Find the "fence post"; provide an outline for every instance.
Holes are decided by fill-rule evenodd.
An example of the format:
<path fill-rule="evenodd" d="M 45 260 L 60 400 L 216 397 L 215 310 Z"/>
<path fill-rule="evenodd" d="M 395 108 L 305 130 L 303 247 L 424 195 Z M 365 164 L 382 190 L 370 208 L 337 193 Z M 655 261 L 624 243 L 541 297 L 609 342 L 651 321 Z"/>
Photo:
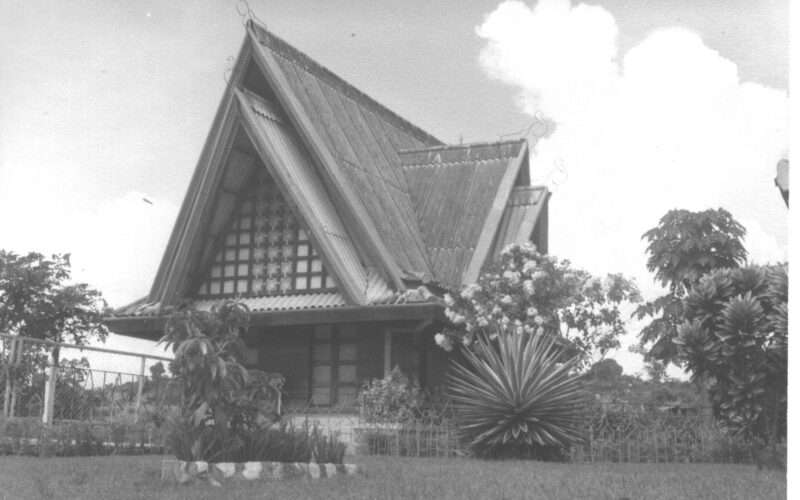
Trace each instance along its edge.
<path fill-rule="evenodd" d="M 145 367 L 146 357 L 142 356 L 140 364 L 139 376 L 135 406 L 135 410 L 134 423 L 139 423 L 139 415 L 140 411 L 143 392 L 145 377 Z"/>
<path fill-rule="evenodd" d="M 57 347 L 51 354 L 51 362 L 47 365 L 44 393 L 44 398 L 42 416 L 42 423 L 46 425 L 52 424 L 54 409 L 55 394 L 57 373 L 57 353 Z"/>
<path fill-rule="evenodd" d="M 13 416 L 11 413 L 11 399 L 12 387 L 11 380 L 13 375 L 10 367 L 6 365 L 5 370 L 5 378 L 6 376 L 5 385 L 4 397 L 3 410 L 3 415 L 5 418 L 9 418 Z"/>

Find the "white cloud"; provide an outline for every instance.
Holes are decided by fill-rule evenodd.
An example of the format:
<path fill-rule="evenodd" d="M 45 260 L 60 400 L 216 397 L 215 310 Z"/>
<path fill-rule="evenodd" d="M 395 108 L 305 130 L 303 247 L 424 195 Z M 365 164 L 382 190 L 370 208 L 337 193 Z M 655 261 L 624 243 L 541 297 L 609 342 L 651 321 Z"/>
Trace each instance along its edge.
<path fill-rule="evenodd" d="M 705 44 L 698 34 L 679 27 L 667 27 L 653 32 L 623 55 L 617 47 L 618 28 L 614 17 L 601 6 L 572 5 L 569 0 L 543 0 L 531 7 L 517 1 L 505 1 L 489 14 L 475 32 L 486 41 L 479 60 L 486 73 L 514 87 L 522 109 L 534 116 L 538 111 L 557 122 L 554 134 L 538 143 L 531 167 L 533 182 L 549 183 L 556 165 L 563 164 L 567 181 L 558 183 L 550 206 L 550 251 L 594 272 L 624 272 L 637 278 L 647 297 L 660 292 L 645 267 L 645 246 L 640 237 L 670 209 L 727 208 L 748 230 L 746 244 L 755 262 L 786 258 L 787 238 L 787 212 L 773 181 L 776 163 L 787 151 L 788 101 L 787 92 L 740 80 L 736 65 Z"/>
<path fill-rule="evenodd" d="M 654 32 L 622 56 L 616 46 L 618 31 L 614 17 L 600 6 L 572 5 L 568 0 L 542 0 L 532 8 L 514 0 L 500 4 L 476 30 L 486 43 L 479 60 L 489 75 L 515 86 L 522 107 L 532 115 L 539 111 L 558 122 L 553 136 L 539 142 L 532 164 L 533 182 L 545 182 L 560 160 L 568 173 L 552 199 L 551 250 L 595 271 L 624 271 L 639 278 L 644 286 L 651 278 L 644 268 L 645 254 L 640 237 L 670 208 L 702 209 L 723 206 L 746 223 L 751 232 L 748 242 L 755 247 L 786 246 L 786 210 L 773 183 L 776 162 L 786 149 L 788 99 L 785 92 L 739 80 L 736 65 L 705 45 L 698 35 L 683 28 L 666 28 Z"/>

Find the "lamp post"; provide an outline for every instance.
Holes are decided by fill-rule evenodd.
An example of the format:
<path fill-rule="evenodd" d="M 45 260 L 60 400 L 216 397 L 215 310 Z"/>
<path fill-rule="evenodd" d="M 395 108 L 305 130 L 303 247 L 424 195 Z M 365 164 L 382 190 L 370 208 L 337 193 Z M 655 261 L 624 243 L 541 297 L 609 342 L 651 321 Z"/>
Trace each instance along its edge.
<path fill-rule="evenodd" d="M 775 180 L 775 184 L 779 189 L 787 207 L 789 206 L 789 163 L 788 159 L 782 159 L 778 162 L 776 170 L 777 174 Z"/>

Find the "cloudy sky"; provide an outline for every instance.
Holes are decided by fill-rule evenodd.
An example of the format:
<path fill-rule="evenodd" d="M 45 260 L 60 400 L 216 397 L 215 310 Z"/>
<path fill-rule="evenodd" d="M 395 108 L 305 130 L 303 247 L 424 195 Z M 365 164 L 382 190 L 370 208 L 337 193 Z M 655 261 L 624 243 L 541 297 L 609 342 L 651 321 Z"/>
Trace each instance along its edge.
<path fill-rule="evenodd" d="M 726 208 L 748 228 L 747 246 L 755 263 L 787 259 L 787 212 L 772 182 L 776 161 L 787 152 L 788 8 L 787 1 L 717 0 L 607 0 L 579 3 L 563 0 L 528 2 L 408 0 L 404 2 L 307 1 L 249 1 L 255 13 L 269 28 L 393 110 L 447 142 L 493 140 L 521 133 L 539 113 L 558 123 L 553 135 L 538 144 L 532 167 L 533 181 L 547 184 L 555 191 L 551 204 L 551 251 L 595 272 L 623 272 L 635 277 L 648 297 L 659 292 L 646 271 L 641 235 L 670 208 Z M 72 252 L 75 277 L 99 288 L 114 307 L 146 295 L 224 87 L 224 75 L 245 36 L 235 1 L 8 1 L 0 3 L 0 247 L 19 251 Z M 617 355 L 629 373 L 639 370 L 639 360 L 624 350 Z M 111 347 L 149 350 L 149 346 L 114 336 Z"/>

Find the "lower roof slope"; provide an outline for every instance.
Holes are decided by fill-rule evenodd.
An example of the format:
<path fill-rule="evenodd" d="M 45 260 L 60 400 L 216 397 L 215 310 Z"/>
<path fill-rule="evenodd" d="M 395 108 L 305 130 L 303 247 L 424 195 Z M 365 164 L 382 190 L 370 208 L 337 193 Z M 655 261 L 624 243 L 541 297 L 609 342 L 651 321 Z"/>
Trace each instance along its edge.
<path fill-rule="evenodd" d="M 400 159 L 421 232 L 431 264 L 435 281 L 450 288 L 458 288 L 462 283 L 463 273 L 471 261 L 490 209 L 495 201 L 499 185 L 509 169 L 511 161 L 516 161 L 522 147 L 521 140 L 494 143 L 472 144 L 400 151 Z"/>

